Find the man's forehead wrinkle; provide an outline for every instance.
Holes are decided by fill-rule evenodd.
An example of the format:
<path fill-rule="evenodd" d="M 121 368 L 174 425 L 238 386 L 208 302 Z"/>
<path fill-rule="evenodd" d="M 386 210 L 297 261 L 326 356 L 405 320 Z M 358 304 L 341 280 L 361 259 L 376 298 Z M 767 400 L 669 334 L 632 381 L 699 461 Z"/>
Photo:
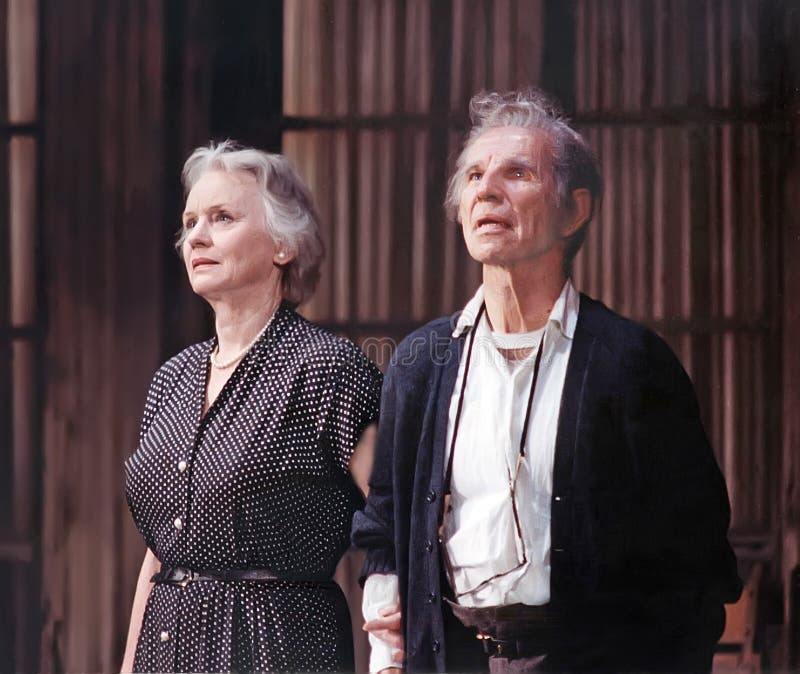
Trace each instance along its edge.
<path fill-rule="evenodd" d="M 502 137 L 493 129 L 479 136 L 468 149 L 465 158 L 465 166 L 469 167 L 482 163 L 488 159 L 495 158 L 505 163 L 512 162 L 524 162 L 540 168 L 543 159 L 552 154 L 552 142 L 545 133 L 540 133 L 535 130 L 525 130 L 524 136 L 521 131 L 513 131 L 508 134 L 519 136 L 510 148 L 490 146 L 500 142 Z M 489 133 L 493 136 L 488 138 Z"/>

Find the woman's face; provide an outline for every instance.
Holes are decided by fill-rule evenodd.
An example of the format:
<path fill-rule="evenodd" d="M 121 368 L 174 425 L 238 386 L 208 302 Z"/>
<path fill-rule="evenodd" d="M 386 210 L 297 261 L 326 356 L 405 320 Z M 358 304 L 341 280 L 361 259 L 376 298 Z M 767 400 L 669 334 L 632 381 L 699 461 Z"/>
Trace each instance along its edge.
<path fill-rule="evenodd" d="M 280 269 L 275 264 L 285 262 L 265 228 L 265 207 L 254 176 L 247 172 L 208 171 L 198 180 L 188 195 L 182 220 L 186 235 L 182 248 L 183 256 L 191 286 L 196 293 L 208 300 L 234 300 L 238 296 L 280 292 Z"/>

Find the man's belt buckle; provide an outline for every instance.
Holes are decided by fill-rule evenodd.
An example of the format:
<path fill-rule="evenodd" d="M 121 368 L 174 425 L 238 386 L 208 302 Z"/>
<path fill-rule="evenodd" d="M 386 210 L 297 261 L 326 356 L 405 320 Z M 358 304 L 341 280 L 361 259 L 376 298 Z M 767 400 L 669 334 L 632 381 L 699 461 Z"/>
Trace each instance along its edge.
<path fill-rule="evenodd" d="M 490 635 L 479 632 L 476 634 L 476 638 L 482 643 L 483 649 L 486 654 L 490 654 L 490 646 L 492 639 Z"/>

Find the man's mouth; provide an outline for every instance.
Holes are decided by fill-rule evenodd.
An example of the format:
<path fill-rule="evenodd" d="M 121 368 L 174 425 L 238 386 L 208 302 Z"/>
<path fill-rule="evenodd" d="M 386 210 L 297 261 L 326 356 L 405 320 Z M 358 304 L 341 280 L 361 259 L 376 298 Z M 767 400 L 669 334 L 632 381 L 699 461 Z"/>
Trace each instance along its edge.
<path fill-rule="evenodd" d="M 507 220 L 494 216 L 486 216 L 477 219 L 475 229 L 479 231 L 499 231 L 507 229 L 510 229 L 511 225 Z"/>

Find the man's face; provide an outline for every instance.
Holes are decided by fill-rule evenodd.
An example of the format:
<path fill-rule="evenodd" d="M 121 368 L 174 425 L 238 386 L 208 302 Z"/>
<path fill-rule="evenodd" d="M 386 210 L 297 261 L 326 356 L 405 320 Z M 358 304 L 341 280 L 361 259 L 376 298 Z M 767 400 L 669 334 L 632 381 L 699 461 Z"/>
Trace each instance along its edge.
<path fill-rule="evenodd" d="M 564 239 L 561 233 L 560 212 L 555 206 L 554 183 L 552 177 L 550 140 L 545 132 L 521 127 L 501 127 L 488 130 L 475 140 L 465 155 L 465 180 L 459 207 L 459 217 L 468 251 L 472 257 L 483 264 L 505 267 L 520 263 L 529 263 L 544 255 L 563 255 Z"/>

